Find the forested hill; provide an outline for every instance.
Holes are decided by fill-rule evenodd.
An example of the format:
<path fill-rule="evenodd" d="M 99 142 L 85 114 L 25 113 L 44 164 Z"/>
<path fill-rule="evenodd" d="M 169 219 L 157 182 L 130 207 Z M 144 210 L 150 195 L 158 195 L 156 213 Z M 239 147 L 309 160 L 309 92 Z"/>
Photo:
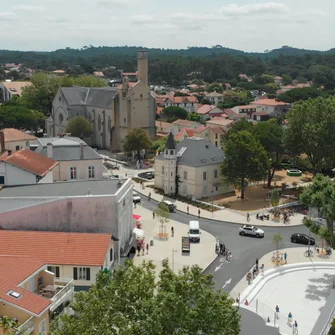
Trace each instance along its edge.
<path fill-rule="evenodd" d="M 29 52 L 0 50 L 0 64 L 9 63 L 21 63 L 30 68 L 46 70 L 67 69 L 72 68 L 78 65 L 86 72 L 91 72 L 109 67 L 115 67 L 127 72 L 136 70 L 136 51 L 145 49 L 149 52 L 149 68 L 151 82 L 165 82 L 176 85 L 187 79 L 201 79 L 209 81 L 236 79 L 241 72 L 251 76 L 266 73 L 277 75 L 287 74 L 294 79 L 298 77 L 308 80 L 316 80 L 320 83 L 335 82 L 335 49 L 320 51 L 299 49 L 286 46 L 265 53 L 248 53 L 218 45 L 210 48 L 204 47 L 190 47 L 186 49 L 165 49 L 136 47 L 132 46 L 112 47 L 104 46 L 100 47 L 86 46 L 80 49 L 65 48 L 50 52 Z M 319 77 L 326 77 L 319 81 Z"/>

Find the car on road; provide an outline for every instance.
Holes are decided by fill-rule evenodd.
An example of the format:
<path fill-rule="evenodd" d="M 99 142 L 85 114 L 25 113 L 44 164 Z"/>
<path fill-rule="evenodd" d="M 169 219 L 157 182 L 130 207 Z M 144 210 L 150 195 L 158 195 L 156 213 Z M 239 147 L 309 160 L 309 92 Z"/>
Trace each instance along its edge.
<path fill-rule="evenodd" d="M 304 244 L 308 245 L 310 240 L 310 245 L 315 245 L 315 239 L 312 237 L 307 236 L 309 235 L 299 233 L 295 233 L 291 235 L 291 242 L 293 243 L 297 243 Z"/>
<path fill-rule="evenodd" d="M 175 212 L 176 206 L 176 205 L 172 203 L 172 202 L 168 200 L 164 200 L 163 202 L 166 206 L 168 208 L 169 212 Z"/>
<path fill-rule="evenodd" d="M 243 236 L 247 235 L 249 236 L 253 236 L 259 238 L 264 237 L 264 231 L 261 229 L 254 226 L 248 225 L 243 225 L 243 226 L 239 228 L 239 235 Z"/>
<path fill-rule="evenodd" d="M 141 202 L 141 198 L 137 193 L 133 193 L 133 203 L 136 204 Z"/>

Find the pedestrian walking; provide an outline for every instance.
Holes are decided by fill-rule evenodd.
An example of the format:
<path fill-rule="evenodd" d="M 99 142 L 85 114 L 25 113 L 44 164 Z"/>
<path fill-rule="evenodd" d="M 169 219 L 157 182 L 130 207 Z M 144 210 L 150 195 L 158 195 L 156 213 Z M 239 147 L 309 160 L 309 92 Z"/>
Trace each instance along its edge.
<path fill-rule="evenodd" d="M 247 278 L 246 278 L 248 282 L 248 286 L 249 285 L 251 284 L 252 276 L 251 272 L 249 271 L 247 275 Z"/>
<path fill-rule="evenodd" d="M 286 251 L 284 254 L 285 265 L 286 263 L 287 265 L 287 259 L 288 255 Z"/>
<path fill-rule="evenodd" d="M 250 215 L 251 214 L 247 213 L 247 220 L 249 223 L 250 219 Z"/>
<path fill-rule="evenodd" d="M 294 334 L 298 334 L 298 324 L 296 320 L 295 320 L 293 328 L 294 332 Z"/>
<path fill-rule="evenodd" d="M 140 252 L 141 248 L 140 244 L 137 244 L 137 252 L 138 252 L 137 256 L 140 256 Z"/>
<path fill-rule="evenodd" d="M 257 270 L 258 270 L 259 262 L 258 258 L 257 257 L 255 262 Z"/>
<path fill-rule="evenodd" d="M 149 243 L 147 243 L 146 246 L 146 254 L 148 254 L 149 250 Z"/>
<path fill-rule="evenodd" d="M 280 310 L 278 305 L 276 305 L 275 310 L 276 312 L 276 316 L 278 320 L 279 318 L 279 314 Z"/>
<path fill-rule="evenodd" d="M 189 216 L 189 206 L 187 204 L 187 213 Z"/>
<path fill-rule="evenodd" d="M 262 274 L 264 274 L 264 264 L 262 264 L 260 268 Z"/>
<path fill-rule="evenodd" d="M 200 218 L 200 209 L 198 209 L 198 218 Z"/>
<path fill-rule="evenodd" d="M 153 211 L 153 219 L 155 219 L 155 211 Z"/>
<path fill-rule="evenodd" d="M 171 236 L 174 237 L 174 227 L 172 225 L 171 230 Z"/>
<path fill-rule="evenodd" d="M 288 317 L 287 323 L 290 327 L 292 324 L 292 319 L 293 317 L 291 312 L 289 312 Z"/>
<path fill-rule="evenodd" d="M 215 246 L 215 250 L 218 255 L 220 252 L 220 244 L 219 240 L 217 240 Z"/>
<path fill-rule="evenodd" d="M 245 301 L 244 305 L 248 306 L 249 304 L 248 300 L 245 300 Z"/>
<path fill-rule="evenodd" d="M 148 199 L 150 202 L 151 198 L 151 192 L 149 192 Z"/>

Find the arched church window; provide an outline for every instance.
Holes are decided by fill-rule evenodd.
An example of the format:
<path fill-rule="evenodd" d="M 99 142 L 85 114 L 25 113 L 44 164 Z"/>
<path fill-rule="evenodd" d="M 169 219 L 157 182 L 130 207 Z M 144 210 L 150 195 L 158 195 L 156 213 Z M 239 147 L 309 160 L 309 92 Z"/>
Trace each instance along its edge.
<path fill-rule="evenodd" d="M 59 122 L 62 123 L 64 119 L 64 117 L 62 113 L 59 113 Z"/>
<path fill-rule="evenodd" d="M 101 117 L 99 114 L 98 119 L 98 129 L 100 132 L 101 128 Z"/>
<path fill-rule="evenodd" d="M 111 117 L 109 117 L 108 120 L 108 132 L 110 132 L 112 126 L 111 125 Z"/>

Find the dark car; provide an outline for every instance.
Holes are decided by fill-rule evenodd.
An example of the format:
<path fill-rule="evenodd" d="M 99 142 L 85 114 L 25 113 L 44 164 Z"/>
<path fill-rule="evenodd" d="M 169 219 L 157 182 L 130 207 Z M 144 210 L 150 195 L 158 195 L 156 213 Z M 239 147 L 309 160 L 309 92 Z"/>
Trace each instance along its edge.
<path fill-rule="evenodd" d="M 310 240 L 310 245 L 315 245 L 315 239 L 313 237 L 309 237 L 309 236 L 305 234 L 296 233 L 291 235 L 291 242 L 293 243 L 297 243 L 304 244 L 308 245 Z"/>

